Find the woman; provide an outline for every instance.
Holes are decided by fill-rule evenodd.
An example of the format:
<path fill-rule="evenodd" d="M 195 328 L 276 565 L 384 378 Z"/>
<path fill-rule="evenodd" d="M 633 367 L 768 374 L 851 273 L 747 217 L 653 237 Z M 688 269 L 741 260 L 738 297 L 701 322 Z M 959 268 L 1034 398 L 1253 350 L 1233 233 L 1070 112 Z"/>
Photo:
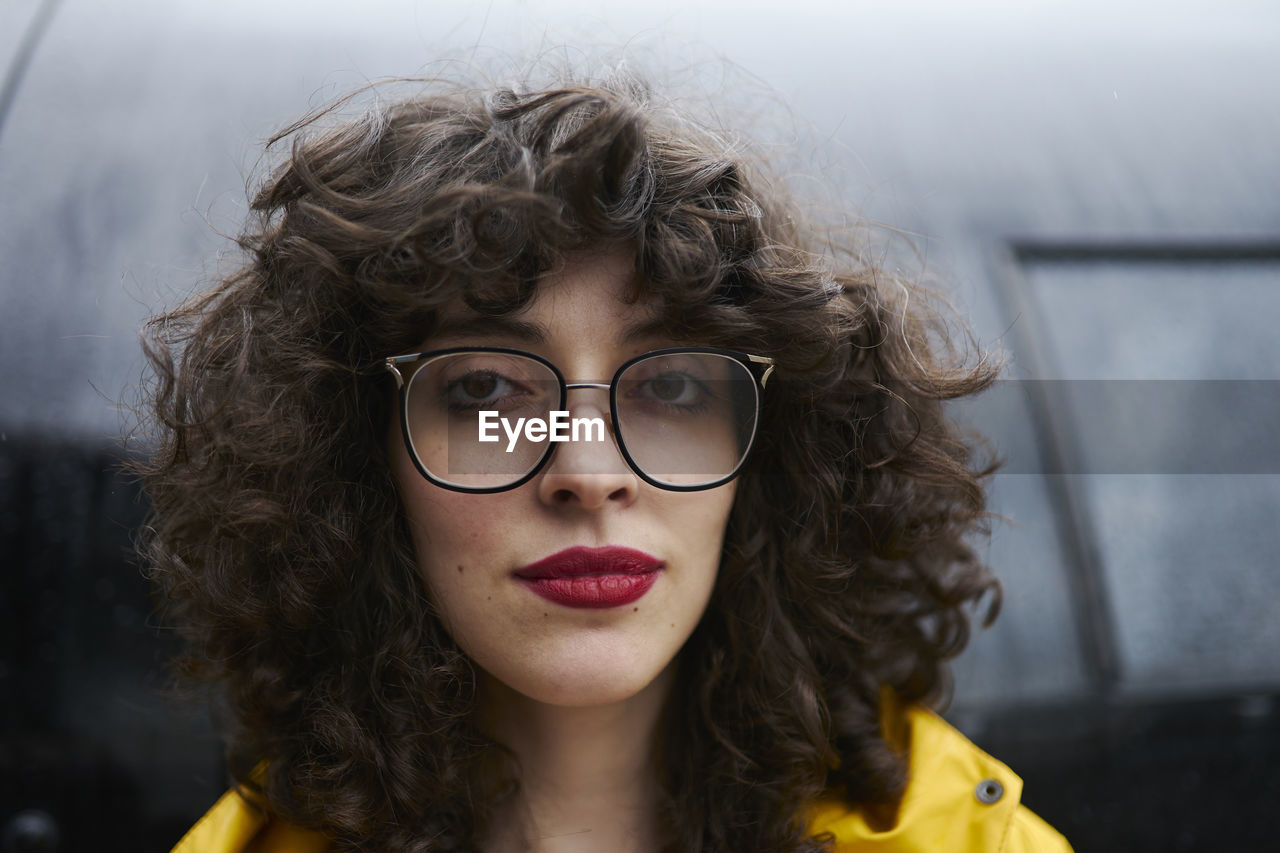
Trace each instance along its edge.
<path fill-rule="evenodd" d="M 235 786 L 179 844 L 178 850 L 771 850 L 1068 849 L 1059 835 L 1017 803 L 1020 781 L 924 709 L 945 691 L 945 664 L 968 640 L 967 606 L 989 595 L 994 616 L 999 585 L 961 539 L 983 520 L 982 476 L 939 404 L 987 385 L 994 369 L 956 367 L 902 286 L 872 268 L 826 257 L 787 200 L 725 141 L 658 105 L 635 83 L 614 83 L 529 93 L 428 92 L 328 127 L 315 115 L 284 132 L 292 151 L 255 196 L 242 269 L 149 327 L 161 445 L 145 472 L 155 514 L 144 543 L 152 574 L 190 643 L 184 673 L 218 688 Z"/>

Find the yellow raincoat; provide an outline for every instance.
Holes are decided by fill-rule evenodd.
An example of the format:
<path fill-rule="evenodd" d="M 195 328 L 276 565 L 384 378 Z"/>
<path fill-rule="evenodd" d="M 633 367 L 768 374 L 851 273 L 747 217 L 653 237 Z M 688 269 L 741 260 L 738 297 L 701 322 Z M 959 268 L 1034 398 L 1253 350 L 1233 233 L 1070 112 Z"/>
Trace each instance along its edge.
<path fill-rule="evenodd" d="M 1061 835 L 1020 803 L 1022 780 L 1006 766 L 983 752 L 931 710 L 907 708 L 901 729 L 888 732 L 891 742 L 910 746 L 909 783 L 894 823 L 885 827 L 839 802 L 820 802 L 809 808 L 808 817 L 812 834 L 827 833 L 834 837 L 836 853 L 998 853 L 1068 853 L 1072 849 Z M 329 850 L 327 837 L 267 816 L 233 790 L 226 793 L 174 848 L 174 853 L 322 853 Z"/>

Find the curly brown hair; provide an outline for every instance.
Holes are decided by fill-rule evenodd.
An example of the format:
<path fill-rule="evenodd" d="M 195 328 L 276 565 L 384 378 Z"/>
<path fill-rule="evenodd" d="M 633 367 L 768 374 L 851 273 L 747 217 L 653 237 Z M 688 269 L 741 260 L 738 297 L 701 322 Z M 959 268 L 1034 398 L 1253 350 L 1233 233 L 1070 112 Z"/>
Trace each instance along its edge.
<path fill-rule="evenodd" d="M 910 702 L 935 702 L 947 691 L 947 663 L 969 639 L 969 606 L 988 596 L 990 620 L 999 606 L 999 585 L 963 540 L 984 522 L 983 464 L 943 412 L 943 401 L 980 390 L 995 378 L 991 363 L 961 363 L 913 288 L 849 253 L 837 255 L 737 145 L 660 105 L 641 84 L 616 82 L 527 93 L 429 89 L 343 122 L 315 113 L 272 139 L 292 146 L 252 199 L 252 220 L 238 241 L 247 260 L 215 286 L 149 323 L 144 345 L 155 374 L 150 392 L 159 444 L 139 466 L 154 509 L 140 546 L 169 618 L 189 640 L 181 671 L 222 697 L 231 774 L 288 821 L 330 832 L 340 849 L 426 851 L 474 849 L 495 806 L 520 786 L 514 756 L 475 725 L 476 674 L 431 607 L 389 468 L 386 443 L 396 397 L 379 359 L 409 350 L 430 334 L 443 305 L 458 297 L 481 313 L 506 314 L 530 303 L 541 277 L 572 253 L 609 243 L 631 246 L 645 291 L 657 298 L 671 335 L 768 355 L 777 360 L 752 457 L 741 474 L 712 601 L 682 653 L 661 741 L 662 822 L 670 850 L 826 850 L 805 831 L 804 806 L 822 795 L 892 810 L 905 786 L 905 763 L 881 731 L 882 687 Z"/>

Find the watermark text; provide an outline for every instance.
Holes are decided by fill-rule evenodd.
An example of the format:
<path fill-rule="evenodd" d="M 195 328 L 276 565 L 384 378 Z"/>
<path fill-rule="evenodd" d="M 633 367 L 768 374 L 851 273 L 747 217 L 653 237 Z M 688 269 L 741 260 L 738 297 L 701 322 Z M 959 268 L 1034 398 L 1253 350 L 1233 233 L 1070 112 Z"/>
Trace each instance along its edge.
<path fill-rule="evenodd" d="M 480 411 L 478 441 L 483 442 L 498 442 L 502 438 L 498 433 L 499 426 L 508 439 L 506 452 L 512 453 L 522 434 L 526 440 L 534 442 L 548 441 L 559 442 L 584 440 L 591 441 L 604 441 L 606 436 L 605 421 L 600 417 L 580 418 L 571 418 L 568 411 L 555 410 L 549 413 L 549 419 L 536 418 L 517 418 L 513 424 L 508 418 L 503 417 L 496 411 Z"/>

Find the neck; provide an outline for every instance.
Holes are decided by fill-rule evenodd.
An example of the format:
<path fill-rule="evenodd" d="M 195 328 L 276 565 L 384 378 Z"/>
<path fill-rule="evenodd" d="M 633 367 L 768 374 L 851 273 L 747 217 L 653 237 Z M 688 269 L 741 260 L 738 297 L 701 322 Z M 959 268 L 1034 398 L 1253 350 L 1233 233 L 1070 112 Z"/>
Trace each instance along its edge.
<path fill-rule="evenodd" d="M 521 768 L 521 785 L 516 798 L 493 815 L 489 851 L 521 850 L 548 853 L 595 850 L 649 851 L 658 849 L 657 816 L 659 788 L 652 756 L 659 720 L 675 674 L 671 665 L 643 690 L 619 703 L 588 707 L 560 707 L 534 701 L 489 678 L 485 688 L 485 721 L 495 738 L 515 752 Z"/>

